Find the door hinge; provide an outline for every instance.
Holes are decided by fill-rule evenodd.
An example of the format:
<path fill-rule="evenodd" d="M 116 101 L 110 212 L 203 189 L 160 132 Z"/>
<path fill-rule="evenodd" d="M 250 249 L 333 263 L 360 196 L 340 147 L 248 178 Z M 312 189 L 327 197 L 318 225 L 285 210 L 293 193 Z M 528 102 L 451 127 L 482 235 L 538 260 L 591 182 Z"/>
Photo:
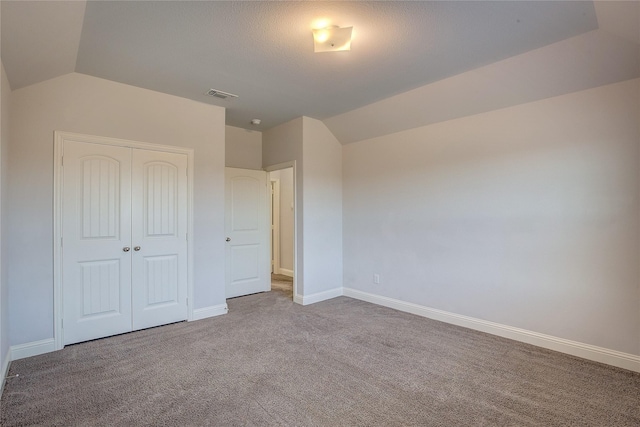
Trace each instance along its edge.
<path fill-rule="evenodd" d="M 60 247 L 63 247 L 63 239 L 61 236 L 60 241 Z"/>
<path fill-rule="evenodd" d="M 61 159 L 61 165 L 63 168 L 64 164 L 64 156 L 62 156 Z"/>
<path fill-rule="evenodd" d="M 61 319 L 61 327 L 63 330 L 64 326 L 64 319 Z"/>
<path fill-rule="evenodd" d="M 188 233 L 186 233 L 185 236 L 185 240 L 188 241 L 189 239 Z"/>

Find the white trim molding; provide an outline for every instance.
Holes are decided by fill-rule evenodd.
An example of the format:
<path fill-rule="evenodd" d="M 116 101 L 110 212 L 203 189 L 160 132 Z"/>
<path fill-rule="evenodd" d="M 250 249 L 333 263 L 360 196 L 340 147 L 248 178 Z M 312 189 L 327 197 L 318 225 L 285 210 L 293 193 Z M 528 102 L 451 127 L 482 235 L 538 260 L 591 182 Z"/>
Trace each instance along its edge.
<path fill-rule="evenodd" d="M 294 298 L 294 302 L 303 305 L 308 305 L 338 297 L 343 295 L 343 288 L 341 287 L 309 295 L 296 295 Z"/>
<path fill-rule="evenodd" d="M 284 275 L 289 277 L 293 277 L 294 275 L 294 274 L 293 270 L 291 270 L 280 267 L 279 270 L 279 274 Z"/>
<path fill-rule="evenodd" d="M 461 315 L 402 301 L 349 288 L 343 288 L 345 296 L 428 318 L 507 338 L 586 359 L 634 371 L 640 373 L 640 356 L 556 337 L 492 322 Z"/>
<path fill-rule="evenodd" d="M 11 348 L 8 348 L 4 360 L 1 367 L 0 368 L 0 373 L 1 377 L 0 382 L 0 398 L 2 395 L 2 391 L 3 393 L 6 378 L 8 374 L 9 369 L 11 360 Z"/>
<path fill-rule="evenodd" d="M 196 309 L 193 310 L 193 314 L 189 320 L 190 321 L 195 321 L 216 316 L 223 315 L 228 313 L 228 307 L 226 303 L 225 304 L 221 304 L 213 306 Z"/>
<path fill-rule="evenodd" d="M 270 185 L 270 196 L 269 200 L 270 208 L 270 223 L 271 257 L 271 266 L 274 274 L 280 274 L 280 253 L 281 249 L 280 244 L 280 220 L 280 179 L 271 177 L 270 172 L 267 172 Z"/>
<path fill-rule="evenodd" d="M 56 342 L 54 338 L 50 338 L 37 341 L 16 345 L 10 347 L 10 360 L 12 361 L 24 358 L 35 356 L 46 353 L 52 352 L 57 350 L 56 346 Z"/>

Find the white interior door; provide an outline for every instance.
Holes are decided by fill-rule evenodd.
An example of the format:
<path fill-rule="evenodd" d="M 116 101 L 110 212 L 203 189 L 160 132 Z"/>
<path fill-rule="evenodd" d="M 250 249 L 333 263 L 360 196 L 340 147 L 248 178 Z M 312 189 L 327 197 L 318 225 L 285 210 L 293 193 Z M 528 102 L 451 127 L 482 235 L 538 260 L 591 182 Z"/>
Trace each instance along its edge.
<path fill-rule="evenodd" d="M 133 329 L 137 330 L 183 320 L 187 318 L 187 156 L 181 154 L 134 149 L 132 164 L 132 291 Z"/>
<path fill-rule="evenodd" d="M 188 257 L 187 249 L 188 199 L 187 155 L 101 144 L 65 141 L 63 158 L 62 205 L 62 289 L 64 344 L 75 343 L 187 319 Z"/>
<path fill-rule="evenodd" d="M 63 313 L 64 345 L 130 331 L 132 326 L 131 295 L 131 254 L 130 250 L 131 230 L 131 154 L 129 148 L 67 141 L 64 148 L 62 237 L 63 263 Z"/>
<path fill-rule="evenodd" d="M 226 297 L 228 298 L 270 290 L 269 206 L 267 196 L 267 172 L 232 168 L 225 168 L 225 227 L 227 239 L 226 245 Z"/>

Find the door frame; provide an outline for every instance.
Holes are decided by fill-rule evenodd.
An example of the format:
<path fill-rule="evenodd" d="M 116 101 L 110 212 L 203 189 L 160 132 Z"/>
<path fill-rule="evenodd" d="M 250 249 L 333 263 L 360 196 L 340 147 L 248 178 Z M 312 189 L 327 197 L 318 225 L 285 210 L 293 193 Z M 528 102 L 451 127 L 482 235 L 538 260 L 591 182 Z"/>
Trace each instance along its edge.
<path fill-rule="evenodd" d="M 187 155 L 187 309 L 187 320 L 193 320 L 193 255 L 194 251 L 193 240 L 193 190 L 194 150 L 189 148 L 170 146 L 106 137 L 89 135 L 60 131 L 54 131 L 54 139 L 53 220 L 54 254 L 53 263 L 54 333 L 55 351 L 64 348 L 63 331 L 63 309 L 62 305 L 63 297 L 62 268 L 62 208 L 63 184 L 63 164 L 64 142 L 69 141 L 125 147 L 135 149 L 141 149 L 182 154 Z"/>
<path fill-rule="evenodd" d="M 299 293 L 298 286 L 298 275 L 299 271 L 298 258 L 298 211 L 297 188 L 298 185 L 297 180 L 296 160 L 265 166 L 264 171 L 269 172 L 291 168 L 293 169 L 293 192 L 294 214 L 294 246 L 293 253 L 294 251 L 293 270 L 293 301 L 302 305 L 302 297 Z"/>
<path fill-rule="evenodd" d="M 271 239 L 271 249 L 272 253 L 271 255 L 272 269 L 274 274 L 280 274 L 280 178 L 271 178 L 270 174 L 268 171 L 269 176 L 271 195 L 270 199 Z"/>

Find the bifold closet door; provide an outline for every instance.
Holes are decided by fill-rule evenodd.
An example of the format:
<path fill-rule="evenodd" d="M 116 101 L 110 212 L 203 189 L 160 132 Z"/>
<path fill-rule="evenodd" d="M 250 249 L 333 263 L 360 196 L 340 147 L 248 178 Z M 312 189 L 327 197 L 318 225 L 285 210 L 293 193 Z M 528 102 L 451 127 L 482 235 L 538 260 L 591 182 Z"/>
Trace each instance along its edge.
<path fill-rule="evenodd" d="M 63 160 L 62 209 L 62 275 L 63 325 L 64 345 L 188 319 L 187 318 L 187 241 L 188 207 L 187 156 L 182 154 L 136 149 L 112 145 L 65 141 Z"/>
<path fill-rule="evenodd" d="M 122 147 L 66 141 L 64 146 L 63 171 L 62 255 L 63 259 L 62 281 L 63 285 L 63 321 L 64 343 L 69 344 L 130 331 L 132 326 L 131 285 L 132 260 L 131 255 L 131 149 Z"/>

